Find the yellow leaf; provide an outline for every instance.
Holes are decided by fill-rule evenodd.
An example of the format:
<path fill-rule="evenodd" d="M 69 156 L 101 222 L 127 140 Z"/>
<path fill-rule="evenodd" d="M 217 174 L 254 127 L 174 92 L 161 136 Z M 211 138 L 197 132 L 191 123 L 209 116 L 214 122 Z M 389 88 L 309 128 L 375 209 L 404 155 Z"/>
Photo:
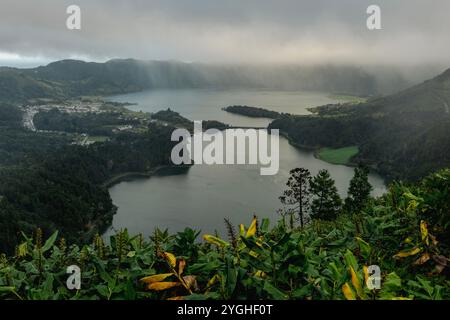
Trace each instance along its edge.
<path fill-rule="evenodd" d="M 407 210 L 411 210 L 412 211 L 416 209 L 418 207 L 419 203 L 415 200 L 411 200 L 408 205 Z"/>
<path fill-rule="evenodd" d="M 147 289 L 156 291 L 160 291 L 165 290 L 178 286 L 180 286 L 180 283 L 178 282 L 155 282 L 157 283 L 152 283 L 147 286 Z"/>
<path fill-rule="evenodd" d="M 412 298 L 402 297 L 393 297 L 392 300 L 414 300 Z"/>
<path fill-rule="evenodd" d="M 368 281 L 369 276 L 368 272 L 368 268 L 367 266 L 363 266 L 364 279 L 366 286 Z"/>
<path fill-rule="evenodd" d="M 159 274 L 145 277 L 139 280 L 142 282 L 149 284 L 162 281 L 169 277 L 170 276 L 174 274 L 172 273 L 167 273 L 163 274 Z"/>
<path fill-rule="evenodd" d="M 221 280 L 221 276 L 219 274 L 215 274 L 208 282 L 206 288 L 205 293 L 208 293 L 211 289 L 211 288 L 215 283 L 220 281 Z"/>
<path fill-rule="evenodd" d="M 421 250 L 420 248 L 415 248 L 408 251 L 406 251 L 400 252 L 395 255 L 394 254 L 394 258 L 402 258 L 418 254 Z"/>
<path fill-rule="evenodd" d="M 256 258 L 260 255 L 259 254 L 252 250 L 249 252 L 249 256 L 250 255 L 255 258 Z"/>
<path fill-rule="evenodd" d="M 175 296 L 177 297 L 173 297 L 166 299 L 169 300 L 184 300 L 185 297 L 183 296 Z"/>
<path fill-rule="evenodd" d="M 259 237 L 257 241 L 255 242 L 257 246 L 259 246 L 261 248 L 263 247 L 263 243 L 262 239 L 263 241 L 263 237 Z"/>
<path fill-rule="evenodd" d="M 350 287 L 348 283 L 346 283 L 342 286 L 342 290 L 344 295 L 347 300 L 356 300 L 356 298 L 353 291 Z"/>
<path fill-rule="evenodd" d="M 353 267 L 350 266 L 351 279 L 353 286 L 356 290 L 359 297 L 362 298 L 363 298 L 364 295 L 361 284 L 356 273 L 353 268 Z"/>
<path fill-rule="evenodd" d="M 256 229 L 257 219 L 255 218 L 254 217 L 247 232 L 246 236 L 247 238 L 250 237 L 254 236 L 256 233 Z"/>
<path fill-rule="evenodd" d="M 23 243 L 19 245 L 18 244 L 17 251 L 17 256 L 20 257 L 25 257 L 28 253 L 28 246 L 26 242 Z"/>
<path fill-rule="evenodd" d="M 423 219 L 420 223 L 420 228 L 422 239 L 422 241 L 425 241 L 427 245 L 429 245 L 428 232 L 427 224 Z"/>
<path fill-rule="evenodd" d="M 206 287 L 209 288 L 214 285 L 214 284 L 220 280 L 220 276 L 219 274 L 215 274 L 208 282 Z"/>
<path fill-rule="evenodd" d="M 164 257 L 168 263 L 169 263 L 171 267 L 175 268 L 176 264 L 176 257 L 171 253 L 167 252 L 163 252 Z"/>
<path fill-rule="evenodd" d="M 204 235 L 203 238 L 206 241 L 212 244 L 216 245 L 220 247 L 225 247 L 230 245 L 229 243 L 217 237 L 210 235 Z"/>
<path fill-rule="evenodd" d="M 245 236 L 245 226 L 242 224 L 239 225 L 240 234 L 241 236 Z"/>
<path fill-rule="evenodd" d="M 254 275 L 255 277 L 260 278 L 262 279 L 267 277 L 267 274 L 261 270 L 259 270 L 255 272 Z"/>
<path fill-rule="evenodd" d="M 430 259 L 430 255 L 428 253 L 424 253 L 423 255 L 414 262 L 414 265 L 421 265 L 425 263 Z"/>
<path fill-rule="evenodd" d="M 404 242 L 408 244 L 411 243 L 412 243 L 412 238 L 409 237 L 405 239 Z"/>
<path fill-rule="evenodd" d="M 184 259 L 180 259 L 179 262 L 178 270 L 178 274 L 181 276 L 183 272 L 186 265 L 186 261 Z"/>

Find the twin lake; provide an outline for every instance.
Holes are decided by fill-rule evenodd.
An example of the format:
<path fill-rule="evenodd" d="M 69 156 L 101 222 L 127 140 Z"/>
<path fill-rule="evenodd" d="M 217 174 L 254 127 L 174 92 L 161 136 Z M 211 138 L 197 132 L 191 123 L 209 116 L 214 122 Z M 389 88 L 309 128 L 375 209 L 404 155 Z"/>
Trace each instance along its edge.
<path fill-rule="evenodd" d="M 243 165 L 195 165 L 181 174 L 169 169 L 163 170 L 150 178 L 122 182 L 111 187 L 109 191 L 114 203 L 119 209 L 114 217 L 112 228 L 106 233 L 125 228 L 132 234 L 141 233 L 148 237 L 156 227 L 163 229 L 168 228 L 170 232 L 177 232 L 189 227 L 199 230 L 203 233 L 224 232 L 223 218 L 229 218 L 234 225 L 243 223 L 247 226 L 255 213 L 259 218 L 268 217 L 273 222 L 280 218 L 276 211 L 281 207 L 278 197 L 282 194 L 291 169 L 301 167 L 309 169 L 314 176 L 320 169 L 327 169 L 335 180 L 341 196 L 345 197 L 350 180 L 353 175 L 353 169 L 343 165 L 333 165 L 315 158 L 312 152 L 300 150 L 294 147 L 284 138 L 280 136 L 280 168 L 277 175 L 269 176 L 261 176 L 259 166 Z M 234 126 L 265 127 L 270 123 L 270 119 L 246 117 L 225 112 L 221 108 L 232 105 L 245 105 L 262 107 L 270 110 L 295 114 L 308 114 L 307 108 L 332 103 L 341 102 L 324 93 L 249 90 L 178 89 L 176 90 L 155 90 L 109 97 L 113 101 L 137 103 L 127 107 L 134 111 L 154 112 L 168 108 L 191 120 L 217 120 Z M 386 189 L 383 179 L 374 173 L 368 178 L 374 189 L 373 196 L 381 195 Z"/>

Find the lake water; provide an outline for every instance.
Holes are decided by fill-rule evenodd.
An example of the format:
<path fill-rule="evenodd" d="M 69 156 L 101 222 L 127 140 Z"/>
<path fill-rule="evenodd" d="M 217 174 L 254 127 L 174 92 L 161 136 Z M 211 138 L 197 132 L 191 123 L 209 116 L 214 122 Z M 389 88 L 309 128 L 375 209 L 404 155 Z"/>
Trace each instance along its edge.
<path fill-rule="evenodd" d="M 110 188 L 110 193 L 114 203 L 118 208 L 118 213 L 114 216 L 112 229 L 127 228 L 132 234 L 141 233 L 149 236 L 155 227 L 168 228 L 172 233 L 188 227 L 199 229 L 206 233 L 224 232 L 223 218 L 229 218 L 236 226 L 240 223 L 248 224 L 254 214 L 260 217 L 267 217 L 274 221 L 280 218 L 275 211 L 282 206 L 277 198 L 283 191 L 291 169 L 297 167 L 305 167 L 315 174 L 321 169 L 329 170 L 341 195 L 345 196 L 353 171 L 350 167 L 329 164 L 315 158 L 312 152 L 299 150 L 290 145 L 286 139 L 280 137 L 280 170 L 275 176 L 261 176 L 259 166 L 241 165 L 195 165 L 181 173 L 175 173 L 169 168 L 148 179 L 140 179 L 128 182 L 123 182 Z M 217 120 L 237 126 L 266 126 L 270 119 L 255 119 L 228 113 L 220 109 L 233 104 L 259 106 L 272 110 L 297 114 L 308 114 L 306 108 L 314 106 L 337 102 L 323 93 L 250 90 L 157 90 L 110 97 L 109 100 L 138 103 L 128 108 L 138 111 L 152 112 L 169 108 L 192 120 Z M 379 175 L 372 174 L 369 179 L 374 188 L 373 195 L 381 195 L 386 190 L 383 180 Z"/>

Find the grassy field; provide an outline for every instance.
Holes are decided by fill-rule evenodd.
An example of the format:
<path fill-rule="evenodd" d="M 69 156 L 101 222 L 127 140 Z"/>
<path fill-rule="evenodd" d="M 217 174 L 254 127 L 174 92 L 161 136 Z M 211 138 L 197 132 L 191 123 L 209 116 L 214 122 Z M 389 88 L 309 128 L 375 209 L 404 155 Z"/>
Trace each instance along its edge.
<path fill-rule="evenodd" d="M 348 164 L 351 158 L 359 152 L 358 146 L 349 146 L 351 147 L 337 148 L 339 149 L 324 148 L 320 149 L 316 154 L 317 157 L 322 160 L 334 164 L 344 164 L 342 165 Z"/>

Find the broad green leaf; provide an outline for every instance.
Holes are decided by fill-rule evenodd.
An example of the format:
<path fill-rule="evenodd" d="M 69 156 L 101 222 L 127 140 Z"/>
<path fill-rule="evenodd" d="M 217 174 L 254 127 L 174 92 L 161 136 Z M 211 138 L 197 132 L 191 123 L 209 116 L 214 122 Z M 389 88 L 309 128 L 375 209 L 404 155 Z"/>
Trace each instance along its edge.
<path fill-rule="evenodd" d="M 357 265 L 358 267 L 357 261 L 353 254 L 350 250 L 347 249 L 345 255 L 344 253 L 344 257 L 347 267 L 351 267 L 355 270 L 357 270 Z"/>
<path fill-rule="evenodd" d="M 284 300 L 288 299 L 288 296 L 280 290 L 274 286 L 268 281 L 266 281 L 265 280 L 263 289 L 270 295 L 270 297 L 276 300 Z"/>
<path fill-rule="evenodd" d="M 102 296 L 106 298 L 109 297 L 110 293 L 108 287 L 104 285 L 98 285 L 95 287 L 100 294 Z"/>
<path fill-rule="evenodd" d="M 388 274 L 382 283 L 382 286 L 380 294 L 380 298 L 383 299 L 389 299 L 389 300 L 397 296 L 397 291 L 401 290 L 402 288 L 402 284 L 401 280 L 395 272 L 393 272 Z"/>
<path fill-rule="evenodd" d="M 283 236 L 279 241 L 275 243 L 273 247 L 278 247 L 283 245 L 290 240 L 291 233 L 286 232 Z"/>
<path fill-rule="evenodd" d="M 394 272 L 392 272 L 387 275 L 383 283 L 383 288 L 385 288 L 391 290 L 396 290 L 401 289 L 402 285 L 401 284 L 401 280 L 399 276 Z"/>
<path fill-rule="evenodd" d="M 226 261 L 227 261 L 226 276 L 226 284 L 227 294 L 229 298 L 231 298 L 233 294 L 236 287 L 237 281 L 237 271 L 234 266 L 231 257 L 227 256 Z"/>
<path fill-rule="evenodd" d="M 46 241 L 43 247 L 42 248 L 42 252 L 46 252 L 47 250 L 51 249 L 56 240 L 58 235 L 58 231 L 55 231 Z"/>
<path fill-rule="evenodd" d="M 370 244 L 365 241 L 361 238 L 360 237 L 356 237 L 356 239 L 359 245 L 361 252 L 361 253 L 365 259 L 368 259 L 370 255 L 371 251 L 372 250 Z"/>
<path fill-rule="evenodd" d="M 433 294 L 434 289 L 433 288 L 431 285 L 431 282 L 426 280 L 423 278 L 419 276 L 417 278 L 420 283 L 430 297 L 431 298 Z"/>
<path fill-rule="evenodd" d="M 263 220 L 262 218 L 261 226 L 260 228 L 262 232 L 268 232 L 269 230 L 270 220 L 268 218 L 264 218 Z"/>

